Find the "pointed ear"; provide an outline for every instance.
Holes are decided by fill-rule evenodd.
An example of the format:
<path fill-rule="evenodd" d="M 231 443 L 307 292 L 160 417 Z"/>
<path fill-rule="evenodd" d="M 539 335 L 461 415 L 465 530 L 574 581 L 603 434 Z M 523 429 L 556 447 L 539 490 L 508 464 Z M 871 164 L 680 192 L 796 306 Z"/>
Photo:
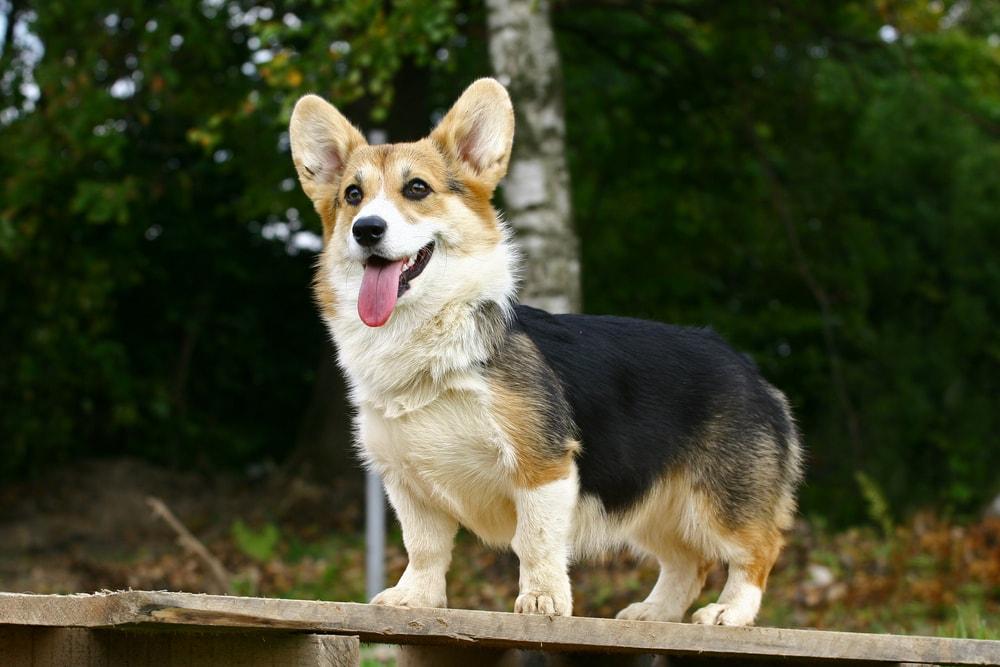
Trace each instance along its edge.
<path fill-rule="evenodd" d="M 335 107 L 316 95 L 306 95 L 297 102 L 292 113 L 290 123 L 290 142 L 293 161 L 304 191 L 316 205 L 328 188 L 338 183 L 350 155 L 356 148 L 366 145 L 364 137 Z"/>
<path fill-rule="evenodd" d="M 514 131 L 514 112 L 509 96 L 505 88 L 496 79 L 484 78 L 476 81 L 468 87 L 429 137 L 442 152 L 461 166 L 471 176 L 487 185 L 492 190 L 506 173 L 511 151 Z"/>

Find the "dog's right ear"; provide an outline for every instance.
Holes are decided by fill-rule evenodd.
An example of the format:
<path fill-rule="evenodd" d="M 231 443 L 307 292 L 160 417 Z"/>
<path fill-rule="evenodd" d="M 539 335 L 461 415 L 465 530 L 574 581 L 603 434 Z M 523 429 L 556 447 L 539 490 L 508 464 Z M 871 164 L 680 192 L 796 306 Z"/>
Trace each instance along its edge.
<path fill-rule="evenodd" d="M 293 161 L 304 191 L 317 206 L 327 193 L 329 188 L 337 185 L 351 153 L 359 147 L 366 145 L 364 137 L 335 107 L 316 95 L 306 95 L 297 102 L 292 113 L 290 123 L 290 142 Z"/>

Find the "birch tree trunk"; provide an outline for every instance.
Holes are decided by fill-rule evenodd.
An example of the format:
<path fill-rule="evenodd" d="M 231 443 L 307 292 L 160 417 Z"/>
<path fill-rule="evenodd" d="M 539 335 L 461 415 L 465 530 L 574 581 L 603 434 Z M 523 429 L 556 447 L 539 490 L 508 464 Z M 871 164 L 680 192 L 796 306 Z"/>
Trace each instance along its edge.
<path fill-rule="evenodd" d="M 579 311 L 581 301 L 579 244 L 572 226 L 569 176 L 565 155 L 565 124 L 561 85 L 563 79 L 550 20 L 548 0 L 486 0 L 490 55 L 497 77 L 509 90 L 515 110 L 516 124 L 514 147 L 507 177 L 502 187 L 506 216 L 516 233 L 523 253 L 521 302 L 555 312 Z"/>

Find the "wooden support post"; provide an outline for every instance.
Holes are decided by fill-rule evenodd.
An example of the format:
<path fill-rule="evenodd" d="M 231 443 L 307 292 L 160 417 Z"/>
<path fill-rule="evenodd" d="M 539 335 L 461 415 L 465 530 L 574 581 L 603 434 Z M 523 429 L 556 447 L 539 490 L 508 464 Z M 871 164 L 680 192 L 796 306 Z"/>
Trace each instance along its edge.
<path fill-rule="evenodd" d="M 400 647 L 396 667 L 467 667 L 471 665 L 478 667 L 655 667 L 654 656 L 613 653 L 555 653 L 510 649 L 492 649 L 458 646 L 426 646 L 413 645 Z"/>
<path fill-rule="evenodd" d="M 0 663 L 6 667 L 110 667 L 122 665 L 140 665 L 144 667 L 216 667 L 220 665 L 240 665 L 246 667 L 270 667 L 277 665 L 292 667 L 356 667 L 360 664 L 358 639 L 354 637 L 270 632 L 209 632 L 191 631 L 155 632 L 131 629 L 97 629 L 54 627 L 0 626 Z"/>
<path fill-rule="evenodd" d="M 467 667 L 471 665 L 478 667 L 520 667 L 523 663 L 520 658 L 520 652 L 515 650 L 455 647 L 443 646 L 414 646 L 400 646 L 397 663 L 397 667 Z"/>

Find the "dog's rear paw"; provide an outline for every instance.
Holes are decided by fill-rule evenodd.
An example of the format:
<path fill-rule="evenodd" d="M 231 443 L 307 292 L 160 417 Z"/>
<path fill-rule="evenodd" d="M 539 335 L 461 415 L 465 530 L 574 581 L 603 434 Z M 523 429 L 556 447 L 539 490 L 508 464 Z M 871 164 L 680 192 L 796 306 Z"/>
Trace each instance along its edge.
<path fill-rule="evenodd" d="M 544 591 L 529 591 L 518 596 L 515 602 L 515 613 L 530 614 L 571 616 L 571 597 L 567 594 L 561 595 Z"/>
<path fill-rule="evenodd" d="M 646 602 L 639 602 L 631 604 L 617 613 L 616 618 L 626 620 L 655 621 L 676 622 L 681 620 L 680 615 L 660 605 Z"/>
<path fill-rule="evenodd" d="M 755 614 L 753 610 L 730 604 L 711 603 L 696 611 L 692 616 L 692 622 L 696 624 L 734 626 L 745 626 L 753 624 Z"/>
<path fill-rule="evenodd" d="M 392 606 L 446 608 L 446 597 L 442 595 L 431 595 L 425 591 L 404 587 L 396 586 L 387 589 L 378 594 L 371 600 L 371 604 Z"/>

